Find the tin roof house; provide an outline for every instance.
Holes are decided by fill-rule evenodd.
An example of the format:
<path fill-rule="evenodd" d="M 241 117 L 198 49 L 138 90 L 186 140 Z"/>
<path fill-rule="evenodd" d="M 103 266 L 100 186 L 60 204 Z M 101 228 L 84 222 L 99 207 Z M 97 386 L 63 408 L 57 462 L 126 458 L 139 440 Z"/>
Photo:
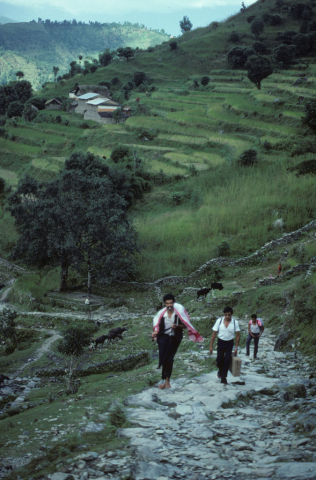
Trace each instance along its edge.
<path fill-rule="evenodd" d="M 113 118 L 113 114 L 116 109 L 121 107 L 118 103 L 108 98 L 102 97 L 97 98 L 93 99 L 86 102 L 86 108 L 84 114 L 84 120 L 90 120 L 95 121 L 99 123 L 112 123 L 114 122 Z"/>

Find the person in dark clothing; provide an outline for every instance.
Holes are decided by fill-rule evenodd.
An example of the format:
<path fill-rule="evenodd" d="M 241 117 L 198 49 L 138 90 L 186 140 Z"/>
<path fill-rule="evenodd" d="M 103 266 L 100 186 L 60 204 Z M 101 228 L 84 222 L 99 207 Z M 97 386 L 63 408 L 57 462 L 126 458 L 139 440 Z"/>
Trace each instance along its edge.
<path fill-rule="evenodd" d="M 253 338 L 254 342 L 254 359 L 258 358 L 257 357 L 259 340 L 264 330 L 264 327 L 261 320 L 257 319 L 257 315 L 256 314 L 252 314 L 248 326 L 248 336 L 246 342 L 246 355 L 249 356 L 250 352 L 250 344 Z"/>
<path fill-rule="evenodd" d="M 189 316 L 184 308 L 181 304 L 175 303 L 175 299 L 172 294 L 168 294 L 163 297 L 165 307 L 157 313 L 153 321 L 153 325 L 154 329 L 152 334 L 152 338 L 157 340 L 159 351 L 159 364 L 158 368 L 162 367 L 162 379 L 165 381 L 159 385 L 159 389 L 171 388 L 170 381 L 172 373 L 174 358 L 183 337 L 183 329 L 187 327 L 190 339 L 194 341 L 203 341 L 203 339 L 193 327 L 190 322 Z"/>

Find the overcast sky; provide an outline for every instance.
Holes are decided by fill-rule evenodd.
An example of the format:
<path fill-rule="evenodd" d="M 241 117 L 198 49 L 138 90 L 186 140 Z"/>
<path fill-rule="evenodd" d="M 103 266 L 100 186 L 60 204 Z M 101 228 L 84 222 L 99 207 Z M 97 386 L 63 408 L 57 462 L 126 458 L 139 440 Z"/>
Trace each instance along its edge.
<path fill-rule="evenodd" d="M 0 9 L 1 15 L 7 16 L 19 21 L 29 21 L 40 17 L 44 19 L 59 20 L 76 18 L 78 20 L 109 22 L 115 21 L 120 22 L 128 21 L 141 23 L 150 28 L 164 29 L 172 35 L 180 35 L 179 22 L 186 14 L 190 19 L 194 28 L 208 25 L 213 21 L 220 21 L 239 11 L 242 2 L 238 0 L 118 0 L 48 0 L 8 0 L 0 3 Z M 255 0 L 245 0 L 245 5 L 250 6 Z"/>

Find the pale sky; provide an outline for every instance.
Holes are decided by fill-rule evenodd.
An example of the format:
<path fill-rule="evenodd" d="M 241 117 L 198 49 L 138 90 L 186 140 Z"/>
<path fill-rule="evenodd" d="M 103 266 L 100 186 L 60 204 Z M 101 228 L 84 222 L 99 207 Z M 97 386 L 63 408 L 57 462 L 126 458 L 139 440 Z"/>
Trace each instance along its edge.
<path fill-rule="evenodd" d="M 0 14 L 21 21 L 28 21 L 39 18 L 54 20 L 73 19 L 91 21 L 111 22 L 115 21 L 120 22 L 129 21 L 133 23 L 138 22 L 152 28 L 164 29 L 169 33 L 176 35 L 180 34 L 179 22 L 184 15 L 188 16 L 193 24 L 193 28 L 206 26 L 213 21 L 220 21 L 226 19 L 229 15 L 237 13 L 240 9 L 242 1 L 236 0 L 139 0 L 135 1 L 131 0 L 53 0 L 7 0 L 0 3 Z M 255 0 L 245 0 L 245 5 L 250 6 Z"/>

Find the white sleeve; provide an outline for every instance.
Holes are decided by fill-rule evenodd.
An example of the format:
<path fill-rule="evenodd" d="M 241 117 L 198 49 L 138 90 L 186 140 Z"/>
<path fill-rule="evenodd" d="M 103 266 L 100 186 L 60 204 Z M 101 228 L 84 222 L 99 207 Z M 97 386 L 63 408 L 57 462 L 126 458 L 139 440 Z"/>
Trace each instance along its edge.
<path fill-rule="evenodd" d="M 238 332 L 240 331 L 239 323 L 236 319 L 235 321 L 235 331 Z"/>
<path fill-rule="evenodd" d="M 218 318 L 215 323 L 213 327 L 213 331 L 218 332 L 219 330 L 219 326 L 221 319 L 222 318 Z"/>

